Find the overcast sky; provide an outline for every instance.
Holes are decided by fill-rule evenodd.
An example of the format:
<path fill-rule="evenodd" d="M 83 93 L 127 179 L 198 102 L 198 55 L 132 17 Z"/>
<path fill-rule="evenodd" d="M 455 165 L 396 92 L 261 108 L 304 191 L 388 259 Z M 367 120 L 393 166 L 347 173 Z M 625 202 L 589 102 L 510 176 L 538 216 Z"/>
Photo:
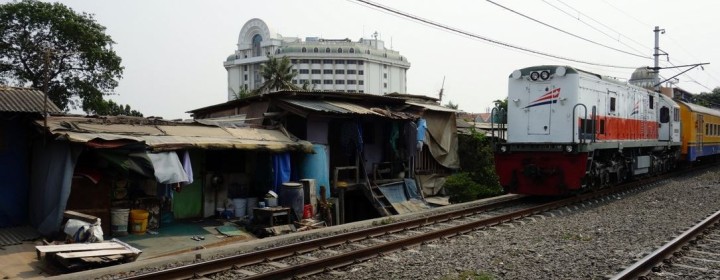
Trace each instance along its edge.
<path fill-rule="evenodd" d="M 600 74 L 627 79 L 634 69 L 597 66 L 545 57 L 516 50 L 446 31 L 361 5 L 354 1 L 328 0 L 281 1 L 277 0 L 249 1 L 215 1 L 125 0 L 121 1 L 63 0 L 62 2 L 76 11 L 91 13 L 117 43 L 114 48 L 123 61 L 124 76 L 111 99 L 140 111 L 147 116 L 161 116 L 167 119 L 190 118 L 186 111 L 227 101 L 227 73 L 223 66 L 223 60 L 235 50 L 240 29 L 248 19 L 260 18 L 279 34 L 289 37 L 349 38 L 355 41 L 362 37 L 369 38 L 375 30 L 386 43 L 410 61 L 411 65 L 407 75 L 408 93 L 437 97 L 445 77 L 443 104 L 451 101 L 467 112 L 486 112 L 494 100 L 507 97 L 507 77 L 513 70 L 535 65 L 556 64 L 569 65 Z M 720 85 L 720 25 L 716 24 L 720 2 L 708 0 L 701 1 L 615 0 L 582 1 L 554 0 L 493 1 L 515 11 L 583 38 L 579 39 L 523 17 L 487 1 L 471 0 L 420 1 L 416 0 L 385 0 L 383 5 L 490 39 L 541 52 L 591 63 L 629 67 L 652 66 L 653 29 L 656 24 L 667 31 L 660 38 L 660 48 L 669 54 L 670 64 L 679 65 L 709 62 L 703 69 L 697 68 L 680 77 L 678 86 L 694 93 L 707 92 Z M 683 70 L 662 70 L 661 75 L 670 77 Z M 661 66 L 671 66 L 663 56 Z"/>

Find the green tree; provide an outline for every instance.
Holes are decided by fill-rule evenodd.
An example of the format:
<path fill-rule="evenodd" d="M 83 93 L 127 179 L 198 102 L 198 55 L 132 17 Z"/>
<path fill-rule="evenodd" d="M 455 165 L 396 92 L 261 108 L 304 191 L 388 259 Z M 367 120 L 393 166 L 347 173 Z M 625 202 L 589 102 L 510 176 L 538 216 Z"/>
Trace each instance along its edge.
<path fill-rule="evenodd" d="M 713 108 L 720 108 L 720 87 L 717 87 L 710 92 L 703 92 L 697 95 L 693 95 L 691 102 L 703 106 Z"/>
<path fill-rule="evenodd" d="M 495 114 L 492 117 L 492 121 L 495 123 L 503 124 L 507 123 L 508 98 L 503 99 L 505 100 L 496 100 L 492 102 L 495 104 L 495 111 L 494 109 Z"/>
<path fill-rule="evenodd" d="M 284 56 L 280 59 L 273 57 L 269 57 L 269 60 L 261 65 L 260 73 L 264 80 L 264 83 L 253 92 L 256 94 L 264 93 L 272 91 L 285 90 L 298 90 L 300 88 L 292 83 L 292 80 L 296 75 L 292 68 L 289 58 Z"/>
<path fill-rule="evenodd" d="M 31 0 L 0 4 L 0 83 L 26 87 L 32 87 L 45 90 L 52 101 L 61 108 L 66 109 L 81 108 L 87 112 L 97 110 L 103 102 L 102 96 L 112 94 L 122 76 L 121 58 L 112 49 L 113 40 L 105 32 L 105 27 L 97 23 L 91 14 L 77 13 L 70 8 L 60 3 L 48 3 Z"/>
<path fill-rule="evenodd" d="M 135 110 L 132 110 L 129 105 L 124 105 L 116 103 L 111 100 L 102 100 L 94 110 L 88 113 L 91 113 L 101 115 L 116 116 L 120 115 L 131 116 L 143 117 L 143 114 Z"/>
<path fill-rule="evenodd" d="M 446 108 L 455 109 L 453 110 L 458 110 L 459 106 L 459 104 L 455 104 L 451 101 L 448 101 L 448 103 L 444 105 Z"/>

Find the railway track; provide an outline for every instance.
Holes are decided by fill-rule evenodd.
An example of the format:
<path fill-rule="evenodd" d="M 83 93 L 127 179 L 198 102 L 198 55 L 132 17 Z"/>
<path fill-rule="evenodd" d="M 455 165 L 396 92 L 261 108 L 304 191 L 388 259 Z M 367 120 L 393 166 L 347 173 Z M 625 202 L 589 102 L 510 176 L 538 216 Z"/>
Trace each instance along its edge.
<path fill-rule="evenodd" d="M 399 250 L 407 249 L 433 240 L 466 234 L 472 231 L 514 221 L 556 209 L 594 200 L 603 200 L 613 194 L 643 187 L 662 178 L 658 177 L 649 181 L 637 182 L 578 196 L 550 201 L 540 201 L 525 197 L 439 214 L 429 215 L 423 218 L 404 221 L 393 221 L 391 217 L 385 219 L 386 224 L 336 235 L 324 237 L 237 255 L 199 262 L 188 265 L 160 270 L 138 275 L 124 275 L 124 279 L 270 279 L 292 278 L 326 272 Z"/>
<path fill-rule="evenodd" d="M 720 211 L 718 211 L 698 223 L 669 242 L 613 277 L 612 279 L 660 279 L 664 278 L 681 279 L 716 279 L 720 272 Z"/>

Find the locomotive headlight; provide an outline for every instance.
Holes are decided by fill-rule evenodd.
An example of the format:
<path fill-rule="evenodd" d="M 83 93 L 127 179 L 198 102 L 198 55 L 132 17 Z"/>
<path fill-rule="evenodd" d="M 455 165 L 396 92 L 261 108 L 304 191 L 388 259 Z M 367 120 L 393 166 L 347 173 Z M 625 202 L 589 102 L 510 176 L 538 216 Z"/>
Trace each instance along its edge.
<path fill-rule="evenodd" d="M 500 149 L 500 151 L 504 153 L 507 152 L 507 147 L 505 146 L 501 146 Z"/>
<path fill-rule="evenodd" d="M 565 75 L 566 74 L 566 70 L 568 70 L 564 67 L 560 66 L 561 67 L 557 67 L 555 71 L 555 75 L 559 77 L 561 77 Z"/>
<path fill-rule="evenodd" d="M 538 72 L 531 72 L 530 77 L 532 81 L 537 81 L 540 75 Z"/>
<path fill-rule="evenodd" d="M 544 71 L 540 72 L 540 77 L 542 80 L 546 80 L 549 79 L 550 75 L 549 71 Z"/>
<path fill-rule="evenodd" d="M 566 147 L 565 145 L 565 151 L 569 153 L 573 151 L 573 147 L 571 145 L 567 145 Z"/>
<path fill-rule="evenodd" d="M 512 74 L 512 78 L 516 79 L 520 79 L 522 76 L 522 72 L 519 70 L 515 70 Z"/>

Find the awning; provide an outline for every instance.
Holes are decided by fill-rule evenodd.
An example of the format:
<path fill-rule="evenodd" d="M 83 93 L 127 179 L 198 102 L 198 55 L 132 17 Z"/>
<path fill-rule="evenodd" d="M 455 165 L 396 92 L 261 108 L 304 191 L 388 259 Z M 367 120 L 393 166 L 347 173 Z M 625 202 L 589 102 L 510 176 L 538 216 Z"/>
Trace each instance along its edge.
<path fill-rule="evenodd" d="M 448 112 L 459 112 L 458 110 L 450 108 L 435 104 L 422 103 L 414 102 L 407 101 L 406 103 L 412 105 L 425 108 L 431 110 L 435 111 Z"/>
<path fill-rule="evenodd" d="M 413 116 L 405 113 L 377 107 L 373 107 L 356 103 L 358 102 L 351 102 L 332 100 L 318 100 L 296 99 L 281 99 L 281 101 L 278 105 L 284 109 L 299 115 L 305 116 L 310 112 L 315 112 L 339 115 L 360 115 L 382 117 L 393 119 L 413 119 Z"/>
<path fill-rule="evenodd" d="M 142 142 L 153 151 L 165 151 L 191 148 L 212 149 L 264 150 L 276 152 L 293 151 L 312 152 L 312 143 L 296 139 L 282 129 L 270 129 L 250 127 L 240 127 L 232 128 L 200 125 L 195 123 L 175 123 L 163 121 L 162 124 L 148 124 L 146 119 L 138 119 L 146 121 L 124 121 L 120 118 L 111 120 L 94 118 L 68 117 L 50 117 L 47 122 L 48 130 L 57 138 L 98 147 L 105 146 L 102 141 L 129 141 Z M 37 124 L 43 127 L 43 121 L 39 120 Z"/>

